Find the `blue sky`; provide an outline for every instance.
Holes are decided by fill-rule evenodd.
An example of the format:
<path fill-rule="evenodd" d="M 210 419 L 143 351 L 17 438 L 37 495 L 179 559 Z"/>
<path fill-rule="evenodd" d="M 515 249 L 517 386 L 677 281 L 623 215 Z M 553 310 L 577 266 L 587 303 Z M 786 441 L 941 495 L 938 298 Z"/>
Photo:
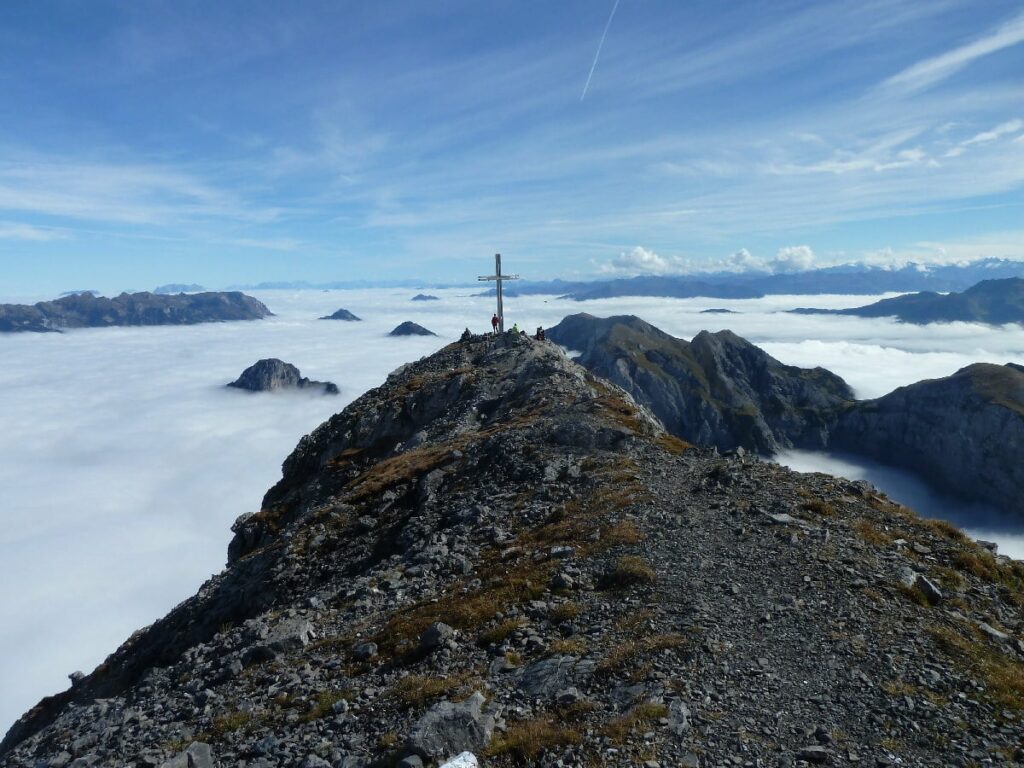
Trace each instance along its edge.
<path fill-rule="evenodd" d="M 787 269 L 839 262 L 947 261 L 991 256 L 1024 257 L 1024 11 L 1018 2 L 693 2 L 620 0 L 585 97 L 581 98 L 613 2 L 183 2 L 18 2 L 0 3 L 0 294 L 86 289 L 148 288 L 163 282 L 197 281 L 212 287 L 265 280 L 468 279 L 489 269 L 491 253 L 502 251 L 510 268 L 532 278 L 751 268 Z"/>

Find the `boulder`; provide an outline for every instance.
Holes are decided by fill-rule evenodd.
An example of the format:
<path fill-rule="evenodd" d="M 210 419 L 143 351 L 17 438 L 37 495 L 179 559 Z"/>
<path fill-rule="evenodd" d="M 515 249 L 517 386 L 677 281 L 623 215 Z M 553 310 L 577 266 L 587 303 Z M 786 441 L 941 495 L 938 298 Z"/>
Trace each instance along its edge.
<path fill-rule="evenodd" d="M 159 768 L 214 768 L 214 764 L 210 745 L 202 742 L 193 742 L 192 744 L 173 758 L 163 763 Z"/>
<path fill-rule="evenodd" d="M 475 692 L 469 699 L 460 703 L 443 701 L 430 708 L 414 725 L 409 735 L 407 745 L 409 750 L 426 760 L 442 760 L 466 751 L 478 751 L 490 743 L 494 728 L 494 717 L 481 711 L 485 700 L 481 692 Z"/>

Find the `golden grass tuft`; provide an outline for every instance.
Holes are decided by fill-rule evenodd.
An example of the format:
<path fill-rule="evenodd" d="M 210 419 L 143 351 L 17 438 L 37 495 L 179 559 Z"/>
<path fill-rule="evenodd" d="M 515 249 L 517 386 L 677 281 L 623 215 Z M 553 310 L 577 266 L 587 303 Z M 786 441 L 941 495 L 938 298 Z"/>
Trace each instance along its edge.
<path fill-rule="evenodd" d="M 892 542 L 892 538 L 875 523 L 867 519 L 862 518 L 856 521 L 854 525 L 854 529 L 857 535 L 866 543 L 873 546 L 886 546 Z"/>
<path fill-rule="evenodd" d="M 478 637 L 477 643 L 482 647 L 486 647 L 492 644 L 497 644 L 502 642 L 506 639 L 514 632 L 524 626 L 526 622 L 523 618 L 507 619 L 495 626 L 482 632 Z"/>
<path fill-rule="evenodd" d="M 604 734 L 615 743 L 621 744 L 636 730 L 640 727 L 654 723 L 667 715 L 668 711 L 664 704 L 653 702 L 645 702 L 637 705 L 624 714 L 609 721 L 603 729 Z"/>
<path fill-rule="evenodd" d="M 932 638 L 954 663 L 967 668 L 983 678 L 990 698 L 1003 708 L 1020 710 L 1024 709 L 1024 664 L 991 647 L 988 642 L 979 636 L 977 630 L 970 630 L 970 638 L 946 626 L 934 626 L 928 631 Z"/>
<path fill-rule="evenodd" d="M 536 719 L 512 723 L 505 732 L 493 740 L 483 753 L 484 757 L 494 758 L 507 756 L 520 763 L 535 761 L 542 753 L 581 742 L 581 734 L 574 729 L 547 718 Z"/>
<path fill-rule="evenodd" d="M 620 589 L 638 585 L 651 584 L 657 580 L 657 575 L 648 562 L 644 558 L 633 555 L 626 555 L 617 560 L 615 566 L 606 576 L 604 580 L 604 587 Z"/>

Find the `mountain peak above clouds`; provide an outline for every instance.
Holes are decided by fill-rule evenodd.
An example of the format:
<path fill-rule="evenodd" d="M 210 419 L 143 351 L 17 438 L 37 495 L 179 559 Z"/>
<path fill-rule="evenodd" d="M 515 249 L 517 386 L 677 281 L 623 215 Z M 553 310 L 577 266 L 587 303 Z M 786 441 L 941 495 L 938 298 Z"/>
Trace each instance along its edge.
<path fill-rule="evenodd" d="M 511 334 L 468 337 L 397 371 L 300 441 L 259 510 L 236 521 L 227 567 L 164 618 L 134 634 L 99 667 L 22 717 L 0 746 L 8 764 L 177 765 L 357 766 L 440 763 L 468 749 L 487 764 L 639 764 L 655 750 L 664 764 L 713 765 L 731 758 L 735 745 L 708 732 L 773 733 L 744 743 L 749 761 L 901 761 L 911 764 L 945 761 L 984 750 L 1019 750 L 1021 603 L 1018 571 L 948 527 L 921 520 L 863 484 L 796 472 L 737 453 L 728 456 L 675 439 L 623 390 L 568 359 L 556 345 Z M 737 336 L 712 333 L 691 344 L 694 359 L 745 350 Z M 632 321 L 612 326 L 648 343 L 647 354 L 666 353 L 672 338 Z M 927 718 L 904 708 L 908 695 L 930 714 Z M 776 712 L 786 712 L 793 726 L 779 728 Z"/>

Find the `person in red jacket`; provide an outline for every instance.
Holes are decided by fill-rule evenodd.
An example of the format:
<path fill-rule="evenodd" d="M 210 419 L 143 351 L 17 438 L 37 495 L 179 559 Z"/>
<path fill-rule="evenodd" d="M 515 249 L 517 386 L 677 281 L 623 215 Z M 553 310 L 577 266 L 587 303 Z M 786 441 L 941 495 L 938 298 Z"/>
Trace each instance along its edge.
<path fill-rule="evenodd" d="M 499 319 L 496 313 L 491 317 L 492 333 L 497 335 L 499 323 Z"/>

